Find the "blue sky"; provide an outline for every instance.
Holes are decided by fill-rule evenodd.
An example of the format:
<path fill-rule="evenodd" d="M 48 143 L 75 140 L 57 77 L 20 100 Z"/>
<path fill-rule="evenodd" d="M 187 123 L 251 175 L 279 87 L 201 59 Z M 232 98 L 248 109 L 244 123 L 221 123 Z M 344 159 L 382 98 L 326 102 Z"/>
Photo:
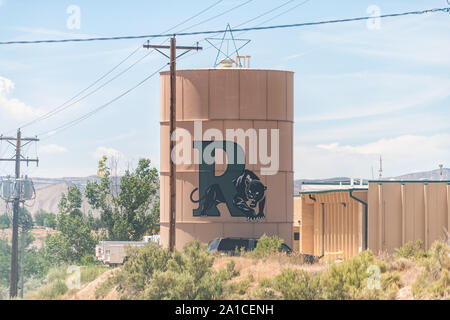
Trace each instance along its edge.
<path fill-rule="evenodd" d="M 383 155 L 384 175 L 393 176 L 415 171 L 436 169 L 440 163 L 450 168 L 450 77 L 450 14 L 434 14 L 381 20 L 380 29 L 369 28 L 365 22 L 359 22 L 292 29 L 250 32 L 241 36 L 253 40 L 241 53 L 252 56 L 252 67 L 295 71 L 295 178 L 320 178 L 337 176 L 372 177 L 371 168 L 378 169 L 378 157 Z M 54 108 L 94 81 L 142 44 L 142 40 L 79 43 L 0 46 L 0 133 L 4 133 Z M 37 153 L 41 161 L 38 168 L 24 166 L 24 173 L 44 177 L 83 176 L 95 174 L 98 159 L 104 153 L 121 155 L 120 167 L 135 166 L 140 157 L 150 157 L 155 166 L 159 166 L 159 78 L 154 77 L 135 91 L 75 127 L 48 137 L 26 150 L 31 158 Z M 160 33 L 218 1 L 62 1 L 0 0 L 0 41 L 17 40 L 147 34 Z M 368 7 L 376 5 L 382 14 L 447 6 L 444 0 L 352 1 L 310 0 L 265 24 L 283 24 L 368 15 Z M 152 54 L 126 73 L 93 95 L 54 117 L 23 129 L 23 135 L 30 136 L 49 130 L 86 113 L 128 89 L 159 68 L 166 60 L 159 55 Z M 288 0 L 253 0 L 238 9 L 189 30 L 222 29 L 229 23 L 234 27 Z M 178 60 L 178 69 L 212 67 L 216 53 L 213 49 Z M 177 29 L 184 29 L 249 0 L 224 0 L 212 9 Z M 68 8 L 72 4 L 81 9 L 80 29 L 67 28 Z M 294 0 L 284 7 L 244 26 L 257 25 L 305 1 Z M 148 52 L 141 50 L 116 72 L 121 71 Z M 190 45 L 204 36 L 178 38 L 178 43 Z M 0 176 L 13 172 L 13 166 L 0 162 Z M 0 156 L 12 154 L 12 148 L 3 143 L 0 147 Z"/>

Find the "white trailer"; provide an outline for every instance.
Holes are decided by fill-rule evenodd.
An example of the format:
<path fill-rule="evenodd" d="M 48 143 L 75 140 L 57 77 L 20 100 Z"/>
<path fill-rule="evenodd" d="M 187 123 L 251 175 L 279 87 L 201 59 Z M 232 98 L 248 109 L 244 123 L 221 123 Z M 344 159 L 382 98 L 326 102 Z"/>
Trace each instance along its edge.
<path fill-rule="evenodd" d="M 160 242 L 160 235 L 153 235 L 151 236 L 145 236 L 143 241 L 100 241 L 95 250 L 95 260 L 101 261 L 105 264 L 110 265 L 120 265 L 124 263 L 128 257 L 127 252 L 128 247 L 141 247 L 145 246 L 149 242 Z"/>

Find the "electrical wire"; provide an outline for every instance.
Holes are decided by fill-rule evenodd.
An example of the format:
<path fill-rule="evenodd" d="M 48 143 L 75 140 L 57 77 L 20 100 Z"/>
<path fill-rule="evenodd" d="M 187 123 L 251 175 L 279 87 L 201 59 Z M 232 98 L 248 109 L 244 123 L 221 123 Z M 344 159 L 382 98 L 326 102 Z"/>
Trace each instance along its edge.
<path fill-rule="evenodd" d="M 222 16 L 243 6 L 253 1 L 254 0 L 248 0 L 248 1 L 233 7 L 217 15 L 200 22 L 196 24 L 190 26 L 180 31 L 180 33 L 181 33 L 189 29 L 191 29 L 195 27 L 205 23 Z"/>
<path fill-rule="evenodd" d="M 54 129 L 43 132 L 38 135 L 39 136 L 47 135 L 51 133 L 48 137 L 41 139 L 41 141 L 46 139 L 55 134 L 74 126 L 79 123 L 88 118 L 107 107 L 113 103 L 134 90 L 143 84 L 151 78 L 157 74 L 169 64 L 166 63 L 161 67 L 157 70 L 145 78 L 137 84 L 111 100 L 78 118 L 68 122 Z"/>
<path fill-rule="evenodd" d="M 282 4 L 269 10 L 262 13 L 257 16 L 237 25 L 234 27 L 235 29 L 256 20 L 273 12 L 297 0 L 289 0 Z M 298 7 L 303 5 L 310 1 L 311 0 L 306 0 L 281 13 L 263 22 L 255 26 L 259 26 L 268 22 L 280 16 L 289 12 L 290 12 Z M 214 47 L 214 46 L 211 45 L 201 51 L 204 52 Z M 193 54 L 189 54 L 181 58 L 181 59 L 191 57 L 194 53 Z M 241 35 L 247 32 L 242 32 L 238 34 Z M 199 43 L 200 43 L 206 39 L 204 39 L 199 41 Z M 215 34 L 218 35 L 219 33 Z"/>
<path fill-rule="evenodd" d="M 0 42 L 0 45 L 23 44 L 55 43 L 76 42 L 103 41 L 139 39 L 146 38 L 159 38 L 177 36 L 208 35 L 206 34 L 224 33 L 227 29 L 222 29 L 220 30 L 211 30 L 191 32 L 182 32 L 170 34 L 152 34 L 144 35 L 122 36 L 106 37 L 82 38 L 43 40 L 7 41 Z M 300 23 L 267 26 L 246 28 L 240 28 L 232 30 L 235 32 L 268 30 L 273 29 L 282 29 L 300 27 L 351 22 L 374 19 L 374 16 L 365 16 L 363 17 L 349 18 Z M 441 12 L 450 12 L 450 7 L 438 8 L 390 14 L 380 15 L 375 18 L 386 18 L 413 15 L 418 15 Z"/>
<path fill-rule="evenodd" d="M 267 23 L 283 15 L 288 13 L 297 8 L 304 5 L 310 1 L 311 0 L 306 0 L 284 11 L 257 25 L 254 27 L 258 27 Z M 246 32 L 242 32 L 241 34 L 245 33 Z"/>
<path fill-rule="evenodd" d="M 49 118 L 56 114 L 61 112 L 74 105 L 95 93 L 122 75 L 127 72 L 140 62 L 150 55 L 153 52 L 149 52 L 140 58 L 128 67 L 98 87 L 71 103 L 41 119 L 41 121 Z"/>
<path fill-rule="evenodd" d="M 143 46 L 140 46 L 132 52 L 115 66 L 96 80 L 72 97 L 43 115 L 33 120 L 23 124 L 18 127 L 20 128 L 24 128 L 29 126 L 35 123 L 48 118 L 57 113 L 69 103 L 75 99 L 94 86 L 113 72 L 129 59 L 140 50 Z M 81 100 L 80 98 L 77 102 Z"/>
<path fill-rule="evenodd" d="M 132 68 L 135 65 L 149 55 L 151 52 L 126 69 L 126 71 L 122 72 L 111 80 L 96 89 L 90 93 L 70 104 L 68 104 L 104 79 L 116 70 L 127 61 L 141 49 L 143 45 L 141 45 L 134 50 L 127 56 L 111 69 L 104 74 L 96 80 L 80 91 L 75 95 L 61 104 L 49 111 L 43 115 L 31 121 L 21 124 L 18 128 L 24 128 L 32 125 L 40 121 L 45 120 L 54 115 L 62 111 L 86 98 L 99 90 L 116 78 Z M 206 8 L 197 13 L 174 26 L 162 32 L 162 33 L 166 33 L 184 24 L 206 12 L 219 4 L 225 0 L 219 0 Z M 11 130 L 7 132 L 8 134 L 14 130 Z"/>

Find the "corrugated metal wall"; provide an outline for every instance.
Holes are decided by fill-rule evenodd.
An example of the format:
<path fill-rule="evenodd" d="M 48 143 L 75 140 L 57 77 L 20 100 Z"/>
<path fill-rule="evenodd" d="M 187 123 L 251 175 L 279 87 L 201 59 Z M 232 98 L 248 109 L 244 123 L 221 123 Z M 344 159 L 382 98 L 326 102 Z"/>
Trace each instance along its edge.
<path fill-rule="evenodd" d="M 386 251 L 390 252 L 410 241 L 423 240 L 427 249 L 434 241 L 445 239 L 445 230 L 450 230 L 450 188 L 448 182 L 390 182 L 370 182 L 369 187 L 369 219 L 368 242 L 369 248 L 374 252 Z"/>
<path fill-rule="evenodd" d="M 321 256 L 324 250 L 325 255 L 334 255 L 348 258 L 356 254 L 363 249 L 363 235 L 364 229 L 363 206 L 349 196 L 349 191 L 335 192 L 312 194 L 316 201 L 309 198 L 307 194 L 293 201 L 302 201 L 301 212 L 301 220 L 300 251 L 304 253 Z M 368 191 L 358 191 L 358 196 L 363 195 Z"/>

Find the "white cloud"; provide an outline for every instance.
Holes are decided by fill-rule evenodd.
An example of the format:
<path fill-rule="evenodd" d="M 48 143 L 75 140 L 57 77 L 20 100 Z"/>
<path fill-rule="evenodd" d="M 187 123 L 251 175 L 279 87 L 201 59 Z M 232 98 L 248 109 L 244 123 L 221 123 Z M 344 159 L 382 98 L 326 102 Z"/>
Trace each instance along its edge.
<path fill-rule="evenodd" d="M 45 154 L 55 154 L 64 153 L 68 152 L 67 148 L 54 144 L 50 144 L 48 145 L 44 145 L 39 147 L 39 152 Z"/>
<path fill-rule="evenodd" d="M 113 148 L 109 148 L 102 146 L 101 146 L 97 148 L 95 152 L 92 153 L 92 156 L 96 159 L 101 159 L 105 154 L 108 158 L 112 158 L 119 159 L 124 158 L 124 155 L 119 151 Z"/>
<path fill-rule="evenodd" d="M 320 178 L 341 176 L 364 177 L 371 178 L 371 167 L 378 170 L 378 161 L 380 154 L 383 160 L 385 176 L 394 176 L 415 171 L 424 171 L 436 169 L 440 163 L 450 167 L 450 134 L 438 134 L 430 136 L 406 135 L 390 138 L 385 138 L 369 143 L 358 145 L 342 145 L 337 142 L 312 146 L 299 145 L 295 146 L 295 164 L 294 169 L 296 178 Z"/>
<path fill-rule="evenodd" d="M 6 78 L 0 76 L 0 111 L 3 115 L 6 118 L 18 121 L 22 121 L 37 117 L 43 114 L 43 111 L 37 108 L 32 107 L 26 104 L 18 99 L 9 97 L 16 85 L 10 80 Z"/>

